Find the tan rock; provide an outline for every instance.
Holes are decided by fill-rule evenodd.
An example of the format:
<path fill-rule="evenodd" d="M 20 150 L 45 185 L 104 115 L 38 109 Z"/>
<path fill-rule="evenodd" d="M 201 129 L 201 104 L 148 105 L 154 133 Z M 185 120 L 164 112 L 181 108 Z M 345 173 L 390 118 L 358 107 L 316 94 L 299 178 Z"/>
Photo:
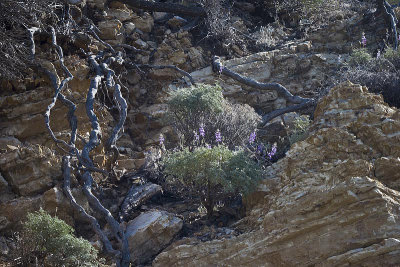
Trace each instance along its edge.
<path fill-rule="evenodd" d="M 152 117 L 150 118 L 158 119 L 162 118 L 166 113 L 168 109 L 168 104 L 154 104 L 154 105 L 143 107 L 140 109 L 141 113 L 142 113 Z"/>
<path fill-rule="evenodd" d="M 128 239 L 130 247 L 131 262 L 133 263 L 140 264 L 145 262 L 155 255 L 169 244 L 176 234 L 181 230 L 183 223 L 181 219 L 171 214 L 164 211 L 150 211 L 141 214 L 133 220 L 128 223 L 126 231 L 126 235 Z"/>
<path fill-rule="evenodd" d="M 7 232 L 17 230 L 21 227 L 21 223 L 25 220 L 27 213 L 36 211 L 42 208 L 48 212 L 53 216 L 57 215 L 60 218 L 67 222 L 68 224 L 73 225 L 76 220 L 83 221 L 80 214 L 75 211 L 70 205 L 69 201 L 65 196 L 59 187 L 54 187 L 45 192 L 43 195 L 32 197 L 20 197 L 0 204 L 0 231 L 4 231 Z M 78 204 L 87 210 L 89 209 L 89 205 L 81 190 L 73 189 L 72 192 Z"/>
<path fill-rule="evenodd" d="M 95 7 L 101 10 L 104 9 L 104 5 L 106 2 L 106 0 L 87 0 L 87 4 L 91 6 L 91 7 Z"/>
<path fill-rule="evenodd" d="M 146 162 L 146 158 L 141 158 L 139 159 L 135 159 L 135 165 L 137 169 L 141 168 Z"/>
<path fill-rule="evenodd" d="M 154 25 L 154 20 L 152 16 L 149 13 L 145 12 L 144 15 L 140 16 L 135 16 L 132 18 L 132 22 L 136 25 L 136 28 L 146 33 L 147 33 L 151 32 Z"/>
<path fill-rule="evenodd" d="M 106 11 L 107 15 L 104 17 L 109 20 L 112 19 L 116 19 L 122 22 L 128 21 L 132 19 L 133 18 L 133 14 L 132 10 L 128 9 L 114 9 L 114 8 Z"/>
<path fill-rule="evenodd" d="M 148 44 L 142 40 L 140 39 L 138 39 L 134 41 L 134 46 L 140 49 L 146 49 L 148 48 Z"/>
<path fill-rule="evenodd" d="M 10 150 L 10 146 L 18 148 L 18 147 L 22 146 L 22 144 L 17 138 L 10 136 L 6 136 L 8 137 L 0 137 L 0 150 Z"/>
<path fill-rule="evenodd" d="M 22 147 L 5 154 L 0 154 L 0 170 L 4 177 L 10 185 L 15 190 L 22 196 L 27 196 L 43 192 L 53 186 L 54 180 L 61 178 L 61 171 L 59 159 L 55 157 L 51 150 L 45 147 L 37 146 L 31 146 L 27 147 Z"/>
<path fill-rule="evenodd" d="M 383 157 L 378 159 L 375 161 L 375 175 L 379 181 L 380 181 L 389 187 L 398 190 L 400 190 L 400 159 L 398 158 L 387 157 Z"/>
<path fill-rule="evenodd" d="M 28 212 L 33 212 L 40 209 L 41 199 L 38 195 L 35 197 L 23 197 L 11 200 L 4 203 L 0 203 L 0 231 L 4 231 L 13 230 L 19 229 L 22 225 L 22 223 L 25 219 Z"/>
<path fill-rule="evenodd" d="M 171 27 L 172 29 L 176 30 L 183 26 L 183 25 L 187 23 L 187 20 L 184 19 L 178 16 L 174 16 L 174 17 L 170 19 L 167 21 L 167 25 Z"/>
<path fill-rule="evenodd" d="M 132 170 L 134 170 L 136 168 L 135 159 L 120 159 L 122 160 L 117 160 L 117 165 L 119 169 Z"/>
<path fill-rule="evenodd" d="M 130 22 L 124 24 L 125 32 L 129 34 L 130 34 L 134 31 L 136 27 L 134 23 Z"/>
<path fill-rule="evenodd" d="M 400 218 L 400 193 L 391 187 L 398 188 L 397 181 L 400 149 L 396 126 L 400 119 L 400 115 L 397 109 L 390 108 L 380 97 L 369 93 L 362 86 L 346 83 L 333 88 L 318 104 L 311 133 L 307 139 L 297 143 L 287 152 L 286 157 L 267 168 L 267 177 L 259 186 L 257 191 L 246 199 L 247 215 L 239 224 L 246 232 L 234 238 L 202 242 L 192 239 L 175 243 L 154 259 L 153 266 L 209 266 L 217 263 L 222 266 L 300 266 L 308 265 L 323 266 L 395 266 L 400 264 L 398 256 L 400 232 L 398 225 Z"/>
<path fill-rule="evenodd" d="M 100 31 L 100 33 L 99 37 L 106 40 L 113 40 L 117 38 L 117 37 L 120 33 L 122 26 L 122 22 L 116 19 L 112 19 L 114 20 L 101 21 L 98 23 L 98 27 Z"/>

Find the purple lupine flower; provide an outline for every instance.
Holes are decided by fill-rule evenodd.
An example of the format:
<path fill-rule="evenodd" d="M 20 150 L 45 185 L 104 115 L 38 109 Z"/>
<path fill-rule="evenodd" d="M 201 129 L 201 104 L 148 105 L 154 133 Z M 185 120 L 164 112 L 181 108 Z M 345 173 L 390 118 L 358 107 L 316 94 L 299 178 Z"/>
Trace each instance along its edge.
<path fill-rule="evenodd" d="M 199 131 L 200 136 L 204 137 L 205 135 L 205 131 L 203 126 L 200 126 Z"/>
<path fill-rule="evenodd" d="M 223 70 L 223 67 L 221 63 L 220 66 L 219 73 L 221 74 Z"/>
<path fill-rule="evenodd" d="M 361 44 L 365 47 L 367 43 L 367 40 L 364 33 L 362 33 Z"/>
<path fill-rule="evenodd" d="M 217 142 L 222 142 L 222 137 L 220 132 L 218 128 L 215 134 L 216 142 L 219 143 Z"/>
<path fill-rule="evenodd" d="M 379 51 L 378 49 L 377 55 L 377 59 L 379 59 L 381 55 L 380 49 Z"/>
<path fill-rule="evenodd" d="M 160 133 L 159 140 L 160 145 L 164 145 L 163 144 L 165 140 L 163 135 L 161 134 Z"/>
<path fill-rule="evenodd" d="M 262 145 L 258 145 L 257 147 L 257 151 L 259 154 L 263 154 L 262 153 L 264 149 L 264 146 Z"/>
<path fill-rule="evenodd" d="M 249 138 L 249 142 L 252 143 L 255 141 L 256 137 L 256 132 L 255 131 L 251 133 Z"/>
<path fill-rule="evenodd" d="M 267 153 L 267 154 L 270 160 L 274 155 L 275 155 L 277 151 L 277 147 L 276 144 L 274 144 L 271 149 L 271 151 Z"/>
<path fill-rule="evenodd" d="M 198 136 L 197 132 L 194 132 L 194 136 L 196 141 L 200 140 L 199 139 L 199 134 Z"/>
<path fill-rule="evenodd" d="M 398 39 L 400 42 L 400 35 L 399 33 Z"/>
<path fill-rule="evenodd" d="M 206 143 L 206 148 L 211 149 L 211 145 L 207 144 Z"/>

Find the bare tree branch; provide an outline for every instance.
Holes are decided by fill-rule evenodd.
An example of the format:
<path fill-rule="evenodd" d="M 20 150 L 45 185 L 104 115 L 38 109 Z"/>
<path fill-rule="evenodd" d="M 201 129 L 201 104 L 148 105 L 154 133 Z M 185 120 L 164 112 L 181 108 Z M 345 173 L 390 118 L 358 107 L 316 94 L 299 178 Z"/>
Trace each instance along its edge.
<path fill-rule="evenodd" d="M 394 37 L 394 49 L 397 50 L 398 46 L 397 26 L 398 19 L 397 21 L 397 19 L 394 11 L 391 5 L 385 0 L 383 2 L 383 9 L 384 13 L 389 21 L 390 21 L 391 27 Z"/>
<path fill-rule="evenodd" d="M 55 105 L 56 102 L 59 97 L 66 103 L 71 104 L 70 102 L 66 101 L 66 98 L 62 95 L 60 96 L 61 91 L 69 81 L 73 79 L 73 76 L 66 67 L 64 63 L 64 58 L 62 49 L 57 43 L 55 31 L 53 27 L 51 27 L 51 31 L 52 43 L 56 49 L 59 59 L 60 64 L 67 76 L 58 86 L 57 83 L 57 78 L 54 74 L 47 70 L 46 71 L 52 82 L 55 89 L 55 93 L 51 103 L 48 106 L 44 115 L 46 128 L 48 129 L 50 135 L 55 142 L 59 144 L 63 144 L 71 150 L 75 148 L 63 140 L 58 139 L 54 134 L 50 126 L 50 116 L 51 110 Z M 34 58 L 34 52 L 35 54 L 34 48 L 33 31 L 29 31 L 30 33 L 30 37 L 32 41 L 32 58 Z"/>
<path fill-rule="evenodd" d="M 91 224 L 92 228 L 103 242 L 106 252 L 112 255 L 117 258 L 119 258 L 121 253 L 118 251 L 114 250 L 108 238 L 101 229 L 98 223 L 97 219 L 87 213 L 84 208 L 77 203 L 71 191 L 70 184 L 71 169 L 70 156 L 64 156 L 62 160 L 62 165 L 64 181 L 63 188 L 64 193 L 70 201 L 72 207 L 85 219 Z"/>
<path fill-rule="evenodd" d="M 315 104 L 315 100 L 292 95 L 285 87 L 278 83 L 261 83 L 257 81 L 250 78 L 245 77 L 229 69 L 222 64 L 219 57 L 215 56 L 213 59 L 212 67 L 214 71 L 227 76 L 239 82 L 259 90 L 269 90 L 267 91 L 275 90 L 278 94 L 289 102 L 296 105 L 291 106 L 273 111 L 263 116 L 263 123 L 264 125 L 274 118 L 288 112 L 296 111 L 310 106 Z"/>

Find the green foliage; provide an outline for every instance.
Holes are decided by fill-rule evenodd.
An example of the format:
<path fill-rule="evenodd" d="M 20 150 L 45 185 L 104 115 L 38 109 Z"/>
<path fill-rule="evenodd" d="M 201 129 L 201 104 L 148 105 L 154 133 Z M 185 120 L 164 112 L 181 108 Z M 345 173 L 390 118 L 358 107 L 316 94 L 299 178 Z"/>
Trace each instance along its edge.
<path fill-rule="evenodd" d="M 73 235 L 73 228 L 57 217 L 53 217 L 41 209 L 38 212 L 27 214 L 27 220 L 23 225 L 24 257 L 28 258 L 33 256 L 38 258 L 45 266 L 98 266 L 97 252 L 91 244 L 86 240 L 82 238 L 78 238 Z"/>
<path fill-rule="evenodd" d="M 390 5 L 394 5 L 399 3 L 399 1 L 397 0 L 387 0 L 387 1 Z"/>
<path fill-rule="evenodd" d="M 306 139 L 308 135 L 311 122 L 311 121 L 308 116 L 302 116 L 295 119 L 293 124 L 294 128 L 293 128 L 291 133 L 289 136 L 289 140 L 291 146 L 295 143 Z"/>
<path fill-rule="evenodd" d="M 200 126 L 204 127 L 206 135 L 204 141 L 211 144 L 215 139 L 214 135 L 218 128 L 223 136 L 225 144 L 232 148 L 243 144 L 250 134 L 257 126 L 261 118 L 249 105 L 231 104 L 223 98 L 221 87 L 201 84 L 194 87 L 184 88 L 173 92 L 170 97 L 168 102 L 169 106 L 168 118 L 170 123 L 173 125 L 180 137 L 184 146 L 192 146 L 194 138 L 194 132 L 198 132 Z"/>
<path fill-rule="evenodd" d="M 243 150 L 233 151 L 222 145 L 211 148 L 199 147 L 191 151 L 186 148 L 181 151 L 174 152 L 166 156 L 163 160 L 164 172 L 167 176 L 167 182 L 174 184 L 181 184 L 192 192 L 200 197 L 202 203 L 206 208 L 209 214 L 211 214 L 214 204 L 217 200 L 221 201 L 228 193 L 237 193 L 246 194 L 254 190 L 258 181 L 263 177 L 263 170 L 256 162 L 250 159 Z"/>
<path fill-rule="evenodd" d="M 392 61 L 399 60 L 400 58 L 400 50 L 394 50 L 393 48 L 389 47 L 385 50 L 384 54 L 384 58 L 389 59 L 387 60 Z"/>
<path fill-rule="evenodd" d="M 183 117 L 189 114 L 200 115 L 205 112 L 217 113 L 223 111 L 223 105 L 224 101 L 222 93 L 222 88 L 218 86 L 214 86 L 203 84 L 199 84 L 198 86 L 190 87 L 181 89 L 173 92 L 170 97 L 169 102 L 169 107 L 171 111 L 175 113 L 179 117 Z"/>
<path fill-rule="evenodd" d="M 363 65 L 368 63 L 373 59 L 371 55 L 369 53 L 366 48 L 362 48 L 358 49 L 354 49 L 348 61 L 348 64 L 351 66 L 356 66 Z"/>
<path fill-rule="evenodd" d="M 309 8 L 314 7 L 323 3 L 325 1 L 321 0 L 300 0 L 301 3 L 307 8 Z"/>

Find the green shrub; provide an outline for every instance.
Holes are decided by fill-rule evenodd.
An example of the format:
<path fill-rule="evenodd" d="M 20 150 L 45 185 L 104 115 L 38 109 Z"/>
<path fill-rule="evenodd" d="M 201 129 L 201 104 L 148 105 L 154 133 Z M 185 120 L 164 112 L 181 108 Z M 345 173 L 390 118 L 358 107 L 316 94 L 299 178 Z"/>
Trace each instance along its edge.
<path fill-rule="evenodd" d="M 254 131 L 261 120 L 261 118 L 249 105 L 233 104 L 225 100 L 222 94 L 222 88 L 218 86 L 200 84 L 194 87 L 185 88 L 175 91 L 171 94 L 168 102 L 169 106 L 168 118 L 170 123 L 174 126 L 182 142 L 182 146 L 192 146 L 195 137 L 201 126 L 205 129 L 204 141 L 210 144 L 215 140 L 214 136 L 215 132 L 219 129 L 224 139 L 224 143 L 232 148 L 236 146 L 243 145 L 248 138 L 250 133 Z"/>
<path fill-rule="evenodd" d="M 292 130 L 290 135 L 289 136 L 289 140 L 291 146 L 295 143 L 306 139 L 308 135 L 311 122 L 308 116 L 302 116 L 295 119 L 293 124 L 294 128 Z"/>
<path fill-rule="evenodd" d="M 366 48 L 362 48 L 358 49 L 354 49 L 348 61 L 348 64 L 351 66 L 356 66 L 366 64 L 370 62 L 373 58 L 372 57 L 369 53 Z"/>
<path fill-rule="evenodd" d="M 200 85 L 192 87 L 184 88 L 172 92 L 171 96 L 168 103 L 170 108 L 179 117 L 184 117 L 191 114 L 196 115 L 201 115 L 207 112 L 218 113 L 223 110 L 223 105 L 224 99 L 222 93 L 222 88 L 218 86 L 213 86 L 204 84 L 200 84 Z"/>
<path fill-rule="evenodd" d="M 53 217 L 41 209 L 38 212 L 27 214 L 27 221 L 23 224 L 23 228 L 21 240 L 23 245 L 20 249 L 23 255 L 21 255 L 26 265 L 34 258 L 39 261 L 41 265 L 50 266 L 98 266 L 97 252 L 91 244 L 86 240 L 82 238 L 78 238 L 73 235 L 73 228 L 57 217 Z"/>
<path fill-rule="evenodd" d="M 400 52 L 397 50 L 392 49 L 394 48 L 389 47 L 385 50 L 384 55 L 384 57 L 389 60 L 393 59 L 394 58 L 398 58 L 400 56 Z"/>
<path fill-rule="evenodd" d="M 262 179 L 263 171 L 261 167 L 254 161 L 250 159 L 243 150 L 234 151 L 223 145 L 219 145 L 212 148 L 202 147 L 195 148 L 192 152 L 186 148 L 181 151 L 174 152 L 165 156 L 163 160 L 164 172 L 167 176 L 167 182 L 174 185 L 182 186 L 198 197 L 207 210 L 207 214 L 211 216 L 216 201 L 223 201 L 228 194 L 246 194 L 254 190 L 259 180 Z"/>

